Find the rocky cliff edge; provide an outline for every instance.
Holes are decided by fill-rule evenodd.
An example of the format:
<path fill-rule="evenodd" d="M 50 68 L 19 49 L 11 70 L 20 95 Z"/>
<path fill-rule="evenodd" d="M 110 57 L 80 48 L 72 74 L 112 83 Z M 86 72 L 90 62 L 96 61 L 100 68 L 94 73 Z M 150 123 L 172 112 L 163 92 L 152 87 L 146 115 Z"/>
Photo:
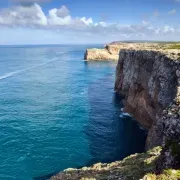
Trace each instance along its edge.
<path fill-rule="evenodd" d="M 163 149 L 157 163 L 157 171 L 162 172 L 163 169 L 172 168 L 180 168 L 180 50 L 170 49 L 163 50 L 131 49 L 122 49 L 120 53 L 119 59 L 116 71 L 116 77 L 115 90 L 123 95 L 125 98 L 124 102 L 125 106 L 124 110 L 134 116 L 143 126 L 149 130 L 149 132 L 145 148 L 150 149 L 156 146 L 163 146 Z"/>
<path fill-rule="evenodd" d="M 119 42 L 117 43 L 111 43 L 107 45 L 105 45 L 105 47 L 101 49 L 96 48 L 88 49 L 86 51 L 84 55 L 84 59 L 90 61 L 94 61 L 92 60 L 98 61 L 96 60 L 102 61 L 113 60 L 118 61 L 119 57 L 119 53 L 121 49 L 147 49 L 151 50 L 155 49 L 157 50 L 171 48 L 176 48 L 177 44 L 173 43 L 131 43 Z"/>

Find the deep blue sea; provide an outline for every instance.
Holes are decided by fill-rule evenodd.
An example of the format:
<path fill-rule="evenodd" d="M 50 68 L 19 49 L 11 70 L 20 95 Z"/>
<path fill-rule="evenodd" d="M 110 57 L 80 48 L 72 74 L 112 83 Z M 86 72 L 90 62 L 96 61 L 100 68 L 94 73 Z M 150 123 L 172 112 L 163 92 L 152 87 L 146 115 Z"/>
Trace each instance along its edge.
<path fill-rule="evenodd" d="M 97 47 L 104 47 L 101 45 L 47 45 L 45 46 L 0 46 L 0 180 L 41 180 L 46 179 L 53 174 L 70 167 L 80 167 L 92 164 L 98 162 L 110 162 L 115 160 L 119 160 L 130 154 L 137 152 L 142 152 L 144 148 L 146 133 L 133 118 L 122 114 L 122 100 L 120 96 L 114 93 L 114 86 L 116 62 L 84 62 L 83 58 L 86 48 Z"/>

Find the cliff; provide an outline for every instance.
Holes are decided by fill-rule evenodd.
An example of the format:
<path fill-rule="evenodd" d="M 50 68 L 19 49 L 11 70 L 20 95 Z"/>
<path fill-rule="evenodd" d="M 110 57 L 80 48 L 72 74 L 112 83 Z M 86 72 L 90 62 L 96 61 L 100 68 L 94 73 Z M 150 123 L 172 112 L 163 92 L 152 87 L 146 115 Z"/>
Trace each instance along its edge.
<path fill-rule="evenodd" d="M 163 151 L 157 163 L 157 169 L 160 173 L 164 168 L 174 167 L 179 168 L 180 162 L 180 50 L 156 50 L 122 49 L 120 53 L 119 59 L 116 71 L 116 77 L 115 90 L 123 95 L 125 98 L 124 102 L 125 106 L 124 110 L 134 116 L 143 126 L 149 130 L 146 146 L 147 150 L 157 146 L 163 146 Z"/>
<path fill-rule="evenodd" d="M 91 49 L 87 49 L 85 53 L 84 58 L 86 60 L 115 60 L 117 61 L 119 57 L 119 53 L 120 47 L 117 45 L 108 45 L 103 49 L 95 49 L 97 48 Z"/>
<path fill-rule="evenodd" d="M 173 48 L 174 44 L 175 45 L 177 44 L 167 43 L 133 43 L 117 42 L 113 42 L 115 43 L 111 43 L 105 46 L 104 49 L 99 49 L 95 48 L 91 49 L 87 49 L 84 55 L 84 59 L 87 60 L 91 61 L 96 60 L 102 61 L 106 60 L 113 60 L 118 61 L 119 57 L 119 53 L 121 49 L 156 49 L 156 50 L 161 49 Z"/>

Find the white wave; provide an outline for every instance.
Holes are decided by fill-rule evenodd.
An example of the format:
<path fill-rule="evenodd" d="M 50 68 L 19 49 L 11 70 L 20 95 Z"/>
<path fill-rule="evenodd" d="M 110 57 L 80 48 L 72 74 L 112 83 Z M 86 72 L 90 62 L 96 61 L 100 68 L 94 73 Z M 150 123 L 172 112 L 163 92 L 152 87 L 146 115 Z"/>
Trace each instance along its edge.
<path fill-rule="evenodd" d="M 55 59 L 50 61 L 49 61 L 45 63 L 44 63 L 34 66 L 24 69 L 11 72 L 5 74 L 0 76 L 0 80 L 1 80 L 14 76 L 14 75 L 22 73 L 33 69 L 38 68 L 53 62 L 57 61 L 59 59 Z"/>
<path fill-rule="evenodd" d="M 16 71 L 5 74 L 1 76 L 0 75 L 0 80 L 5 79 L 14 75 L 22 72 L 24 70 L 18 70 L 20 71 Z"/>
<path fill-rule="evenodd" d="M 128 113 L 121 113 L 120 116 L 120 118 L 133 117 Z"/>

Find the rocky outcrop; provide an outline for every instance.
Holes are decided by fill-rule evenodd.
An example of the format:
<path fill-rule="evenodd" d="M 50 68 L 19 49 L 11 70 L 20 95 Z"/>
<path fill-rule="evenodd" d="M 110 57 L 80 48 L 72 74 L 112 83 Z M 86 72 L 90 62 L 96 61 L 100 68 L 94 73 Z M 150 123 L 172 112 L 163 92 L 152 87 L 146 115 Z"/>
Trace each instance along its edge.
<path fill-rule="evenodd" d="M 119 53 L 121 49 L 156 49 L 161 49 L 174 48 L 172 47 L 176 44 L 166 43 L 133 43 L 117 42 L 113 42 L 115 43 L 111 43 L 105 46 L 104 49 L 99 49 L 95 48 L 91 49 L 87 49 L 84 55 L 84 59 L 87 60 L 98 60 L 102 61 L 106 60 L 116 60 L 116 62 L 119 58 Z"/>
<path fill-rule="evenodd" d="M 87 49 L 85 53 L 84 58 L 86 60 L 103 60 L 101 61 L 106 60 L 115 60 L 117 61 L 119 57 L 119 53 L 120 47 L 115 45 L 108 45 L 103 49 Z"/>
<path fill-rule="evenodd" d="M 125 97 L 125 111 L 131 114 L 145 127 L 149 130 L 146 146 L 147 150 L 159 145 L 164 147 L 157 164 L 157 171 L 161 172 L 163 169 L 170 168 L 177 168 L 180 164 L 180 57 L 180 50 L 146 50 L 132 49 L 134 50 L 125 49 L 120 51 L 120 55 L 116 72 L 116 77 L 115 90 L 120 93 Z"/>
<path fill-rule="evenodd" d="M 120 52 L 119 62 L 117 66 L 116 75 L 115 90 L 125 96 L 125 111 L 133 115 L 145 128 L 150 129 L 149 136 L 147 142 L 148 149 L 157 145 L 161 145 L 163 134 L 162 136 L 164 124 L 158 125 L 159 121 L 163 116 L 163 111 L 176 99 L 178 99 L 179 88 L 180 84 L 179 70 L 180 70 L 179 51 L 163 51 L 141 50 L 133 50 L 125 49 Z M 180 116 L 177 114 L 178 118 Z"/>

